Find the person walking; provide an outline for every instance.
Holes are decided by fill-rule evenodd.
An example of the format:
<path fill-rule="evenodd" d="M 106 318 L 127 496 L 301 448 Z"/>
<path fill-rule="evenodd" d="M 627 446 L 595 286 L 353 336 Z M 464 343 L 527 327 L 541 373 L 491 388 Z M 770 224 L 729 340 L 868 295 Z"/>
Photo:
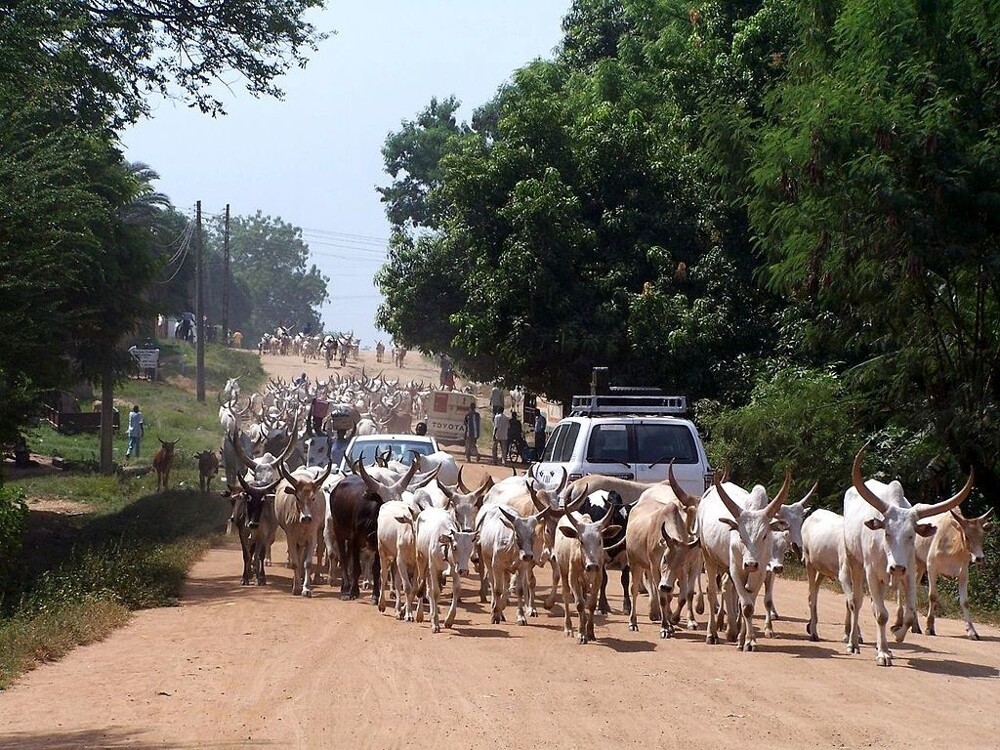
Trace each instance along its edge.
<path fill-rule="evenodd" d="M 523 459 L 525 445 L 523 437 L 523 426 L 515 410 L 512 409 L 509 421 L 508 438 L 508 445 L 513 446 L 518 460 Z M 509 454 L 505 451 L 505 455 Z"/>
<path fill-rule="evenodd" d="M 496 385 L 494 385 L 491 391 L 490 399 L 490 403 L 493 415 L 495 415 L 503 411 L 504 407 L 504 398 L 501 389 Z"/>
<path fill-rule="evenodd" d="M 509 432 L 509 420 L 503 410 L 493 416 L 493 434 L 492 455 L 494 464 L 497 464 L 497 457 L 498 447 L 500 450 L 500 463 L 506 466 L 506 456 L 508 448 Z"/>
<path fill-rule="evenodd" d="M 541 410 L 537 410 L 534 425 L 534 436 L 535 460 L 540 461 L 543 452 L 545 448 L 546 436 L 546 419 Z"/>
<path fill-rule="evenodd" d="M 464 418 L 465 448 L 466 461 L 470 463 L 473 453 L 478 463 L 480 459 L 477 442 L 481 433 L 481 427 L 480 416 L 476 410 L 476 404 L 472 402 Z"/>
<path fill-rule="evenodd" d="M 134 405 L 132 410 L 129 414 L 128 437 L 128 446 L 126 451 L 125 458 L 127 459 L 133 456 L 138 458 L 140 453 L 140 446 L 144 428 L 143 416 L 138 405 Z"/>

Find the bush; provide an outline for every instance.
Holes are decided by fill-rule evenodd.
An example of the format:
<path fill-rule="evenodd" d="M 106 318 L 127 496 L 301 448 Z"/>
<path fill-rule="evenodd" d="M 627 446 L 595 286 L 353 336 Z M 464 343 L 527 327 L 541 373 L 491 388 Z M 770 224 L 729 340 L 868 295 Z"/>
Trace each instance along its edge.
<path fill-rule="evenodd" d="M 21 549 L 28 518 L 28 507 L 22 491 L 16 488 L 5 486 L 0 486 L 0 590 L 5 590 L 7 580 L 12 572 Z"/>

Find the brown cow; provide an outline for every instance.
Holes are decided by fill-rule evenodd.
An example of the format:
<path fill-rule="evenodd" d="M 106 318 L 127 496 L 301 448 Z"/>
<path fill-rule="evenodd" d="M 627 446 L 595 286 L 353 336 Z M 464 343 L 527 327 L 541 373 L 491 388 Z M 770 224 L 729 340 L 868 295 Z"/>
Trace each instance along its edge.
<path fill-rule="evenodd" d="M 164 441 L 158 437 L 161 446 L 155 453 L 152 460 L 153 466 L 157 474 L 157 491 L 166 490 L 170 472 L 172 468 L 175 452 L 175 447 L 179 440 L 169 441 Z"/>
<path fill-rule="evenodd" d="M 220 466 L 219 456 L 213 451 L 205 451 L 194 455 L 198 458 L 199 474 L 199 484 L 201 492 L 210 492 L 210 481 L 218 474 Z"/>

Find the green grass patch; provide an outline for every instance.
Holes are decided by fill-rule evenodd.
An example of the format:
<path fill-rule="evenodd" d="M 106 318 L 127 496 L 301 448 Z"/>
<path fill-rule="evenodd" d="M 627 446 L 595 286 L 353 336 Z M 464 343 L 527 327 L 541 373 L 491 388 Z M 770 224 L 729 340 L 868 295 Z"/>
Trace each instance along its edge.
<path fill-rule="evenodd" d="M 212 346 L 206 348 L 206 403 L 197 403 L 193 391 L 194 349 L 185 343 L 161 345 L 163 379 L 157 382 L 129 381 L 116 388 L 116 401 L 140 404 L 147 426 L 141 459 L 130 461 L 131 470 L 108 476 L 97 475 L 98 436 L 94 434 L 61 435 L 46 424 L 33 430 L 28 443 L 35 453 L 62 456 L 78 464 L 70 471 L 7 480 L 7 488 L 26 497 L 31 507 L 23 544 L 0 581 L 0 690 L 38 663 L 58 658 L 76 645 L 97 641 L 127 621 L 132 610 L 175 604 L 188 570 L 200 554 L 223 533 L 231 507 L 223 497 L 198 493 L 196 451 L 219 448 L 221 436 L 215 393 L 227 378 L 251 370 L 240 382 L 251 391 L 264 377 L 255 355 Z M 155 474 L 147 470 L 158 437 L 180 441 L 168 492 L 157 493 Z M 115 438 L 115 456 L 120 464 L 126 445 L 123 429 Z"/>

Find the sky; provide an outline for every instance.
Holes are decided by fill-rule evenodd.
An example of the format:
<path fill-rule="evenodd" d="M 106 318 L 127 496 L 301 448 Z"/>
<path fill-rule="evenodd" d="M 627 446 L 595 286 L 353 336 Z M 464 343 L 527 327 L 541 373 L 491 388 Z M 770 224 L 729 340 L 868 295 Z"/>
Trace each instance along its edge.
<path fill-rule="evenodd" d="M 550 58 L 561 37 L 560 24 L 571 0 L 371 0 L 351 3 L 330 1 L 327 8 L 308 17 L 320 30 L 334 32 L 311 57 L 306 69 L 295 69 L 279 80 L 285 99 L 255 99 L 239 87 L 237 76 L 216 91 L 228 114 L 214 119 L 182 104 L 160 99 L 152 103 L 152 116 L 125 132 L 122 138 L 128 160 L 145 162 L 162 176 L 155 188 L 169 196 L 177 210 L 192 213 L 198 199 L 205 214 L 221 214 L 228 202 L 232 215 L 249 216 L 258 210 L 302 228 L 312 261 L 329 277 L 329 300 L 321 311 L 326 330 L 353 330 L 366 347 L 387 336 L 376 331 L 374 317 L 381 298 L 371 279 L 384 260 L 390 228 L 374 186 L 389 184 L 380 150 L 388 133 L 400 129 L 402 120 L 413 119 L 432 99 L 454 95 L 462 102 L 461 119 L 469 119 L 473 110 L 490 99 L 516 69 L 539 57 Z"/>

